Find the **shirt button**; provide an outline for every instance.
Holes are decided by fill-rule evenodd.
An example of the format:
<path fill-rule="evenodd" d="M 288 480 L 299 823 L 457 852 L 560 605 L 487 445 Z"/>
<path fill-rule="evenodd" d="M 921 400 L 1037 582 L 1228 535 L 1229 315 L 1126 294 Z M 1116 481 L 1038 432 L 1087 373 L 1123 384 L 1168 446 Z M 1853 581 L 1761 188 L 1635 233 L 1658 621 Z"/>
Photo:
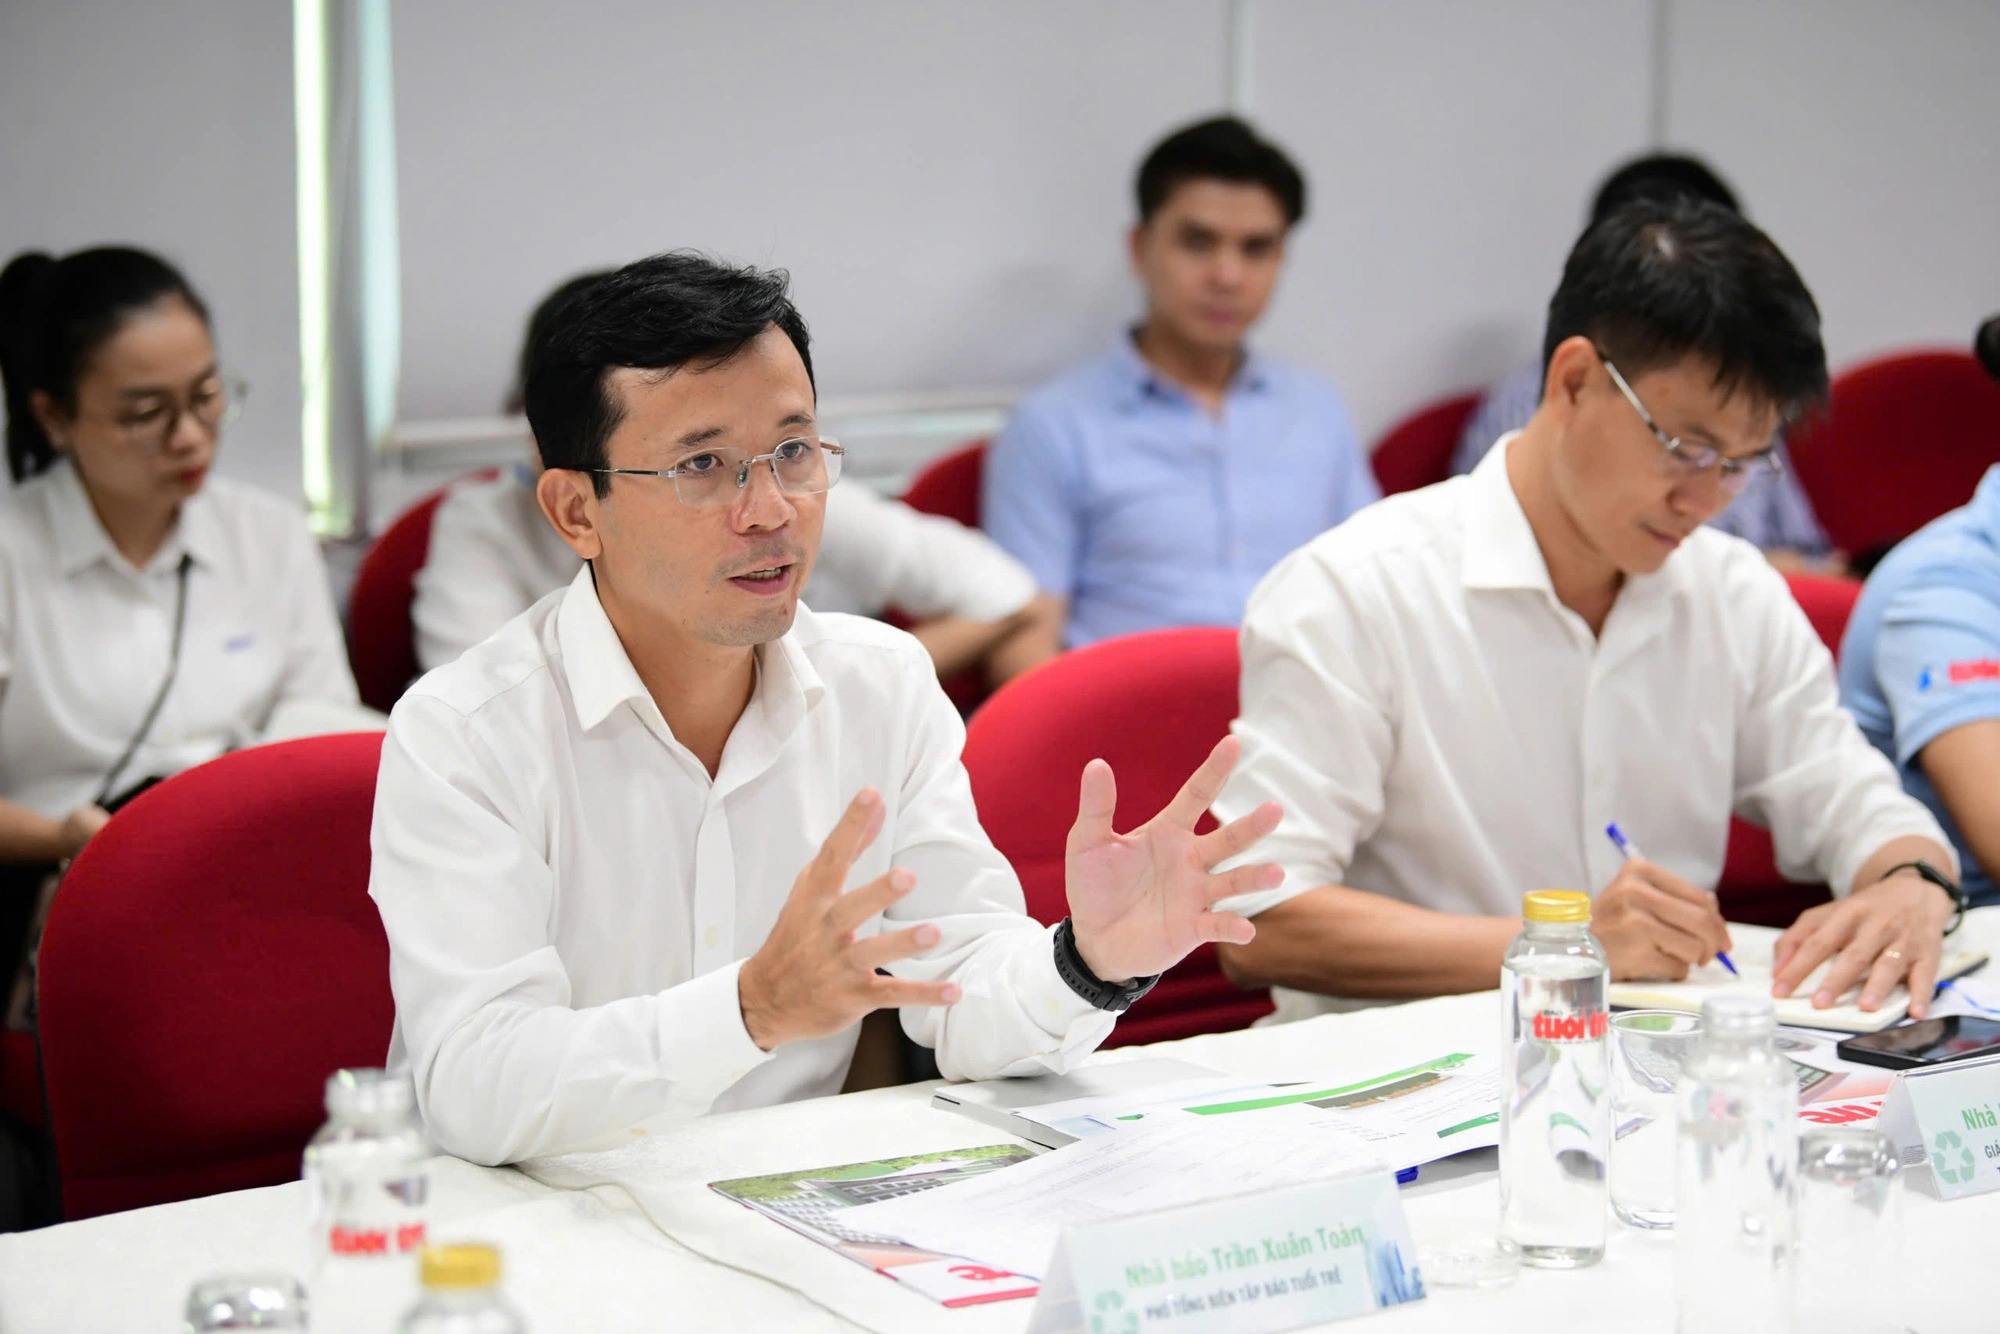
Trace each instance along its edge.
<path fill-rule="evenodd" d="M 720 941 L 720 932 L 718 928 L 711 926 L 704 931 L 702 940 L 704 947 L 711 950 L 717 947 Z"/>

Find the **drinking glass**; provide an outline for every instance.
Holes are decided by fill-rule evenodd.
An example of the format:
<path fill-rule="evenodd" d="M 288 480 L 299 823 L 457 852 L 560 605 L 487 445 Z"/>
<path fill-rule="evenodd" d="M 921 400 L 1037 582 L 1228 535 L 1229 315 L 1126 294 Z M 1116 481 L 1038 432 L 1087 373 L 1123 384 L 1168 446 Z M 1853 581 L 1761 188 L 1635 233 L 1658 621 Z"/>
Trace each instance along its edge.
<path fill-rule="evenodd" d="M 1611 1204 L 1617 1217 L 1630 1226 L 1647 1229 L 1665 1229 L 1674 1226 L 1676 1161 L 1675 1090 L 1685 1062 L 1702 1028 L 1699 1016 L 1675 1011 L 1637 1010 L 1614 1014 L 1611 1020 L 1611 1085 L 1613 1136 L 1609 1167 Z"/>
<path fill-rule="evenodd" d="M 213 1275 L 196 1282 L 190 1291 L 184 1314 L 183 1334 L 209 1334 L 214 1331 L 256 1330 L 279 1331 L 307 1331 L 309 1310 L 305 1290 L 297 1277 L 273 1271 Z"/>
<path fill-rule="evenodd" d="M 1856 1334 L 1892 1334 L 1905 1328 L 1895 1280 L 1904 1270 L 1898 1261 L 1900 1200 L 1897 1154 L 1888 1137 L 1875 1130 L 1853 1125 L 1807 1128 L 1801 1137 L 1798 1182 L 1798 1245 L 1795 1329 L 1837 1331 Z"/>

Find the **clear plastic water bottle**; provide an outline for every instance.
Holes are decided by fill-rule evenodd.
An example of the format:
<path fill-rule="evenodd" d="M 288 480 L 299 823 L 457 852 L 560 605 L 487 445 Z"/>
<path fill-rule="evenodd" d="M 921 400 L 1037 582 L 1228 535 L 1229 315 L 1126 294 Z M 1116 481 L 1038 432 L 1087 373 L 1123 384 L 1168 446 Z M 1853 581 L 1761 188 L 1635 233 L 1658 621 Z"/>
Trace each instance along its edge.
<path fill-rule="evenodd" d="M 315 1328 L 347 1334 L 390 1334 L 400 1313 L 408 1307 L 417 1292 L 417 1256 L 427 1240 L 429 1144 L 421 1128 L 410 1078 L 402 1071 L 342 1069 L 327 1080 L 325 1102 L 329 1119 L 305 1150 L 304 1175 L 308 1188 L 309 1251 Z"/>
<path fill-rule="evenodd" d="M 1685 1068 L 1677 1095 L 1676 1272 L 1678 1334 L 1705 1334 L 1754 1330 L 1782 1334 L 1792 1328 L 1798 1125 L 1797 1079 L 1788 1060 L 1776 1049 L 1774 1003 L 1764 996 L 1717 995 L 1703 1004 L 1703 1032 Z"/>
<path fill-rule="evenodd" d="M 1605 1170 L 1610 1136 L 1607 1059 L 1607 955 L 1590 931 L 1590 896 L 1576 891 L 1540 890 L 1524 896 L 1524 928 L 1504 956 L 1502 980 L 1504 1019 L 1500 1158 L 1501 1244 L 1525 1264 L 1554 1268 L 1583 1267 L 1602 1259 L 1607 1234 L 1608 1184 Z"/>
<path fill-rule="evenodd" d="M 421 1273 L 424 1294 L 398 1327 L 398 1334 L 525 1334 L 526 1326 L 518 1312 L 499 1292 L 500 1264 L 498 1249 L 485 1245 L 454 1245 L 428 1248 L 423 1254 Z"/>

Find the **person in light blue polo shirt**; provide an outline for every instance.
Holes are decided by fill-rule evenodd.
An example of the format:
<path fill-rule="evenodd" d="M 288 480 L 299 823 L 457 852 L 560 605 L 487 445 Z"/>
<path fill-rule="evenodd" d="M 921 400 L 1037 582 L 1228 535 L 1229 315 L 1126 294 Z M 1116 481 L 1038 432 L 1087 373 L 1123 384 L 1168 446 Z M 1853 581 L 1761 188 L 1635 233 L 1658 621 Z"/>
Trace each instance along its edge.
<path fill-rule="evenodd" d="M 1104 353 L 1026 396 L 990 450 L 985 464 L 982 526 L 1068 605 L 1056 650 L 1147 629 L 1191 625 L 1238 625 L 1250 590 L 1281 557 L 1380 496 L 1340 398 L 1322 380 L 1248 352 L 1244 339 L 1267 305 L 1282 265 L 1288 234 L 1304 214 L 1305 181 L 1284 154 L 1241 121 L 1226 116 L 1190 126 L 1166 138 L 1144 161 L 1137 180 L 1139 218 L 1128 243 L 1149 302 L 1143 322 Z"/>
<path fill-rule="evenodd" d="M 1866 737 L 1896 763 L 1907 791 L 1930 807 L 1955 845 L 1963 870 L 1962 884 L 1976 906 L 2000 901 L 2000 692 L 2000 464 L 1984 476 L 1970 503 L 1935 520 L 1899 545 L 1872 573 L 1849 623 L 1841 648 L 1839 672 L 1842 703 L 1853 713 Z"/>

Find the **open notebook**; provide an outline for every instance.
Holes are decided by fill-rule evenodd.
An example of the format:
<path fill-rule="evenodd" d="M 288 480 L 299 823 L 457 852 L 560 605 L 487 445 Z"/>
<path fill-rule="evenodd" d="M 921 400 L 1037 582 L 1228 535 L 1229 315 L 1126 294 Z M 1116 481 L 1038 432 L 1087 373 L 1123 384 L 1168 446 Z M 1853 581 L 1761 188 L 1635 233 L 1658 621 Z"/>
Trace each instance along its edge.
<path fill-rule="evenodd" d="M 1742 976 L 1733 976 L 1717 961 L 1692 970 L 1687 979 L 1679 982 L 1614 982 L 1609 989 L 1610 1005 L 1623 1008 L 1651 1008 L 1698 1012 L 1707 997 L 1733 992 L 1764 996 L 1770 995 L 1773 947 L 1782 933 L 1775 928 L 1731 923 L 1730 930 L 1734 948 L 1729 954 Z M 1875 1032 L 1904 1020 L 1910 1002 L 1907 990 L 1899 984 L 1876 1011 L 1866 1013 L 1857 1007 L 1860 987 L 1851 988 L 1831 1009 L 1815 1010 L 1810 1002 L 1827 965 L 1820 966 L 1789 998 L 1776 1001 L 1776 1021 L 1784 1025 L 1851 1032 Z M 1965 974 L 1987 961 L 1986 952 L 1955 950 L 1947 939 L 1938 979 L 1942 982 Z"/>

